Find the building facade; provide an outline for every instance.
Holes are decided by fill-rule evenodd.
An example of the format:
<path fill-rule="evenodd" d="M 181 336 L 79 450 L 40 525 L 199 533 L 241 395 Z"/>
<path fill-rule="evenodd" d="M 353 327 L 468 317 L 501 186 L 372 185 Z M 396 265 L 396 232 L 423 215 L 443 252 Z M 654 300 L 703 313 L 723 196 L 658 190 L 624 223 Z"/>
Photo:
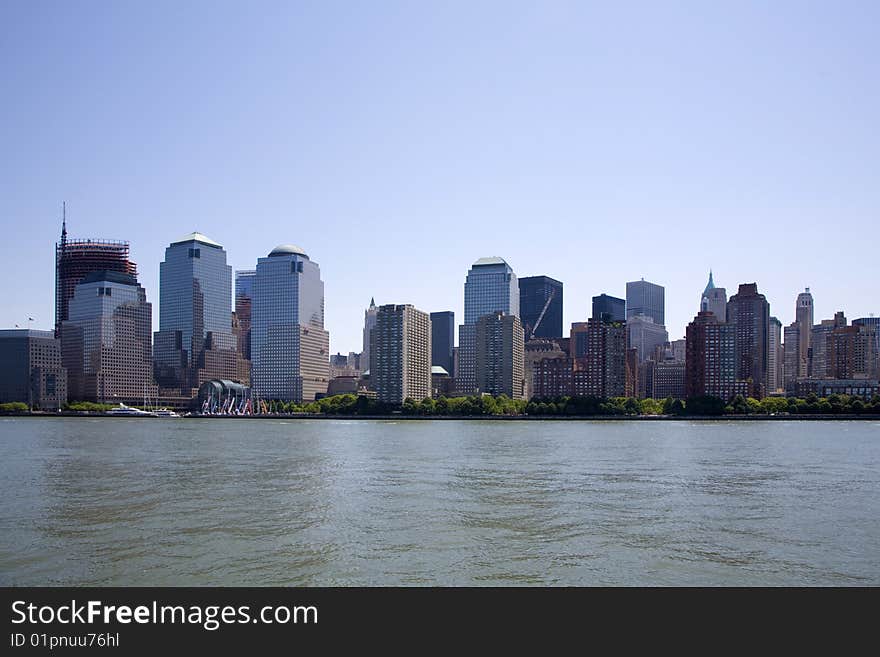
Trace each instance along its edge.
<path fill-rule="evenodd" d="M 626 324 L 628 333 L 629 347 L 636 350 L 639 363 L 646 361 L 653 356 L 658 347 L 667 343 L 668 339 L 668 333 L 664 326 L 655 323 L 651 316 L 639 314 L 629 317 Z"/>
<path fill-rule="evenodd" d="M 60 339 L 56 338 L 54 332 L 29 329 L 0 330 L 0 403 L 19 402 L 27 404 L 30 409 L 53 411 L 61 409 L 67 402 L 67 372 L 62 365 L 61 346 Z"/>
<path fill-rule="evenodd" d="M 226 252 L 220 244 L 199 233 L 190 233 L 166 247 L 165 259 L 160 265 L 160 299 L 159 330 L 154 337 L 155 380 L 163 390 L 179 390 L 180 395 L 195 398 L 202 383 L 211 379 L 230 380 L 246 383 L 249 376 L 248 368 L 238 349 L 238 341 L 232 330 L 232 268 L 226 262 Z"/>
<path fill-rule="evenodd" d="M 563 334 L 563 286 L 561 282 L 547 276 L 534 276 L 519 278 L 519 307 L 526 340 L 533 338 L 542 338 L 546 339 L 561 338 Z"/>
<path fill-rule="evenodd" d="M 715 314 L 709 311 L 701 311 L 687 327 L 686 332 L 685 390 L 687 398 L 711 396 L 728 401 L 743 387 L 737 385 L 736 370 L 735 328 L 731 324 L 719 322 Z"/>
<path fill-rule="evenodd" d="M 113 271 L 137 277 L 137 265 L 129 260 L 129 242 L 89 238 L 88 239 L 68 238 L 65 217 L 62 223 L 61 240 L 55 245 L 55 323 L 56 337 L 60 337 L 61 324 L 69 317 L 68 306 L 77 286 L 87 274 L 100 271 Z"/>
<path fill-rule="evenodd" d="M 812 329 L 814 321 L 813 298 L 808 287 L 805 291 L 799 294 L 796 300 L 796 306 L 795 323 L 798 327 L 797 338 L 798 342 L 797 347 L 798 356 L 796 377 L 801 378 L 809 376 L 809 360 L 812 336 Z"/>
<path fill-rule="evenodd" d="M 649 316 L 657 326 L 665 326 L 665 287 L 641 279 L 640 281 L 626 282 L 626 320 L 641 315 Z"/>
<path fill-rule="evenodd" d="M 299 247 L 287 244 L 274 248 L 267 257 L 258 259 L 254 281 L 251 332 L 251 385 L 254 396 L 262 399 L 291 401 L 299 403 L 313 401 L 320 395 L 326 394 L 329 380 L 329 334 L 324 327 L 324 284 L 321 279 L 319 266 Z"/>
<path fill-rule="evenodd" d="M 451 377 L 454 370 L 453 350 L 454 346 L 454 329 L 455 325 L 454 312 L 450 311 L 430 313 L 432 336 L 432 366 L 442 367 Z"/>
<path fill-rule="evenodd" d="M 808 372 L 808 377 L 819 379 L 834 378 L 833 369 L 828 358 L 829 337 L 837 329 L 847 327 L 847 319 L 842 311 L 837 311 L 833 319 L 822 320 L 819 324 L 813 326 L 811 330 Z"/>
<path fill-rule="evenodd" d="M 152 325 L 152 306 L 146 299 L 146 294 L 134 276 L 113 271 L 99 271 L 87 275 L 77 286 L 68 308 L 68 319 L 62 322 L 61 333 L 62 363 L 68 374 L 68 396 L 71 400 L 107 403 L 143 404 L 145 400 L 156 396 L 153 374 L 151 335 Z"/>
<path fill-rule="evenodd" d="M 577 396 L 589 396 L 606 398 L 627 396 L 633 389 L 631 365 L 628 361 L 628 352 L 626 323 L 621 321 L 607 321 L 591 318 L 585 323 L 574 323 L 571 330 L 570 353 L 572 365 L 572 395 Z"/>
<path fill-rule="evenodd" d="M 364 313 L 364 323 L 362 347 L 361 358 L 361 367 L 362 371 L 368 371 L 371 363 L 371 333 L 376 324 L 376 319 L 378 311 L 374 298 L 371 298 L 370 304 Z"/>
<path fill-rule="evenodd" d="M 498 396 L 503 394 L 513 399 L 524 399 L 524 337 L 522 325 L 518 317 L 498 312 L 479 317 L 476 326 L 476 375 L 478 392 Z"/>
<path fill-rule="evenodd" d="M 456 389 L 462 394 L 473 394 L 477 391 L 476 370 L 476 324 L 480 317 L 499 312 L 519 317 L 519 291 L 518 280 L 512 269 L 501 257 L 488 257 L 477 260 L 470 269 L 467 275 L 464 287 L 464 323 L 459 327 L 458 370 L 456 377 Z"/>
<path fill-rule="evenodd" d="M 769 325 L 770 321 L 769 304 L 764 296 L 759 293 L 755 283 L 740 284 L 737 294 L 730 298 L 727 305 L 727 321 L 734 326 L 736 380 L 749 382 L 749 395 L 758 398 L 764 397 L 768 389 L 769 337 Z"/>
<path fill-rule="evenodd" d="M 235 272 L 235 315 L 236 321 L 235 332 L 238 350 L 243 359 L 251 361 L 251 353 L 250 336 L 252 317 L 253 288 L 256 275 L 256 270 L 241 270 Z"/>
<path fill-rule="evenodd" d="M 784 368 L 784 355 L 782 339 L 782 324 L 777 318 L 772 316 L 769 318 L 768 347 L 768 381 L 767 394 L 777 394 L 784 390 L 783 372 Z"/>
<path fill-rule="evenodd" d="M 371 382 L 379 401 L 400 406 L 407 398 L 419 401 L 431 397 L 431 322 L 429 314 L 421 311 L 409 304 L 378 306 L 375 325 L 371 332 L 370 364 Z"/>
<path fill-rule="evenodd" d="M 726 322 L 726 315 L 727 297 L 725 288 L 717 288 L 714 283 L 712 271 L 710 269 L 709 280 L 701 296 L 700 311 L 708 311 L 713 313 L 719 322 Z"/>
<path fill-rule="evenodd" d="M 623 322 L 626 318 L 626 300 L 603 294 L 592 297 L 592 309 L 591 318 L 597 320 L 616 322 Z"/>

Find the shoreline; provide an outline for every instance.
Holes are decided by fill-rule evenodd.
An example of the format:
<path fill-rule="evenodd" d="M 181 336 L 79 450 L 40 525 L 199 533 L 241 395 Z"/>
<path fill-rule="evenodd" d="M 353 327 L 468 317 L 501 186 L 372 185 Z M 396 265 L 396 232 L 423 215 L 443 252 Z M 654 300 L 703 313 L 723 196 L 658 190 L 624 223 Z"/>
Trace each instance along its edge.
<path fill-rule="evenodd" d="M 732 415 L 691 416 L 683 415 L 546 415 L 539 416 L 519 415 L 512 416 L 496 415 L 414 415 L 392 414 L 375 415 L 287 414 L 235 415 L 194 415 L 169 418 L 126 416 L 111 416 L 104 413 L 65 411 L 55 413 L 29 412 L 0 412 L 0 418 L 13 417 L 44 418 L 92 418 L 134 420 L 246 420 L 356 420 L 379 421 L 397 420 L 412 421 L 607 421 L 615 422 L 628 421 L 725 421 L 729 422 L 780 421 L 816 421 L 857 420 L 880 421 L 880 413 L 850 414 Z"/>

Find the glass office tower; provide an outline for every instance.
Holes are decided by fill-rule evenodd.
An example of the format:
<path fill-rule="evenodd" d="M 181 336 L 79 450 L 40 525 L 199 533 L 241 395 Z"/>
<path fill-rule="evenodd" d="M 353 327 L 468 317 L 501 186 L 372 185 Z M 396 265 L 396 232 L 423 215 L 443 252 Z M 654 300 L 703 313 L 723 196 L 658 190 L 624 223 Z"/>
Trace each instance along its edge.
<path fill-rule="evenodd" d="M 264 400 L 313 401 L 318 394 L 326 393 L 329 377 L 329 334 L 324 328 L 324 284 L 320 277 L 320 267 L 301 249 L 293 245 L 279 245 L 267 256 L 258 260 L 254 282 L 251 321 L 252 388 L 254 396 Z"/>
<path fill-rule="evenodd" d="M 533 333 L 536 338 L 563 338 L 563 283 L 547 276 L 534 276 L 519 278 L 520 306 L 521 320 L 527 341 Z"/>
<path fill-rule="evenodd" d="M 155 335 L 154 351 L 157 382 L 164 387 L 181 389 L 182 394 L 191 396 L 201 383 L 212 378 L 239 380 L 236 340 L 232 333 L 232 268 L 227 264 L 225 251 L 221 245 L 200 233 L 192 233 L 172 243 L 166 248 L 165 259 L 160 265 L 160 297 L 159 330 Z"/>
<path fill-rule="evenodd" d="M 143 289 L 132 275 L 113 271 L 99 271 L 87 274 L 77 286 L 68 307 L 68 319 L 62 322 L 61 333 L 62 362 L 68 373 L 68 397 L 72 400 L 112 403 L 143 404 L 146 397 L 155 397 L 152 375 L 152 355 L 151 342 L 152 308 Z"/>
<path fill-rule="evenodd" d="M 456 387 L 459 392 L 465 394 L 473 394 L 477 388 L 475 367 L 476 363 L 476 324 L 480 317 L 499 312 L 519 317 L 519 287 L 517 278 L 510 266 L 501 257 L 491 257 L 478 259 L 468 272 L 464 288 L 464 324 L 460 325 L 459 334 L 459 360 Z"/>

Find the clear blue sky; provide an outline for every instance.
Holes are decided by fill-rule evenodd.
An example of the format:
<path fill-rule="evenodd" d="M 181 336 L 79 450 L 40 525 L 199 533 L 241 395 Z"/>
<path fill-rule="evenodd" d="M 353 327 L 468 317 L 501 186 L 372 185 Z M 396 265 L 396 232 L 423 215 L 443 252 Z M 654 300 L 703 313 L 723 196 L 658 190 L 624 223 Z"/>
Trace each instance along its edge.
<path fill-rule="evenodd" d="M 298 243 L 321 265 L 332 351 L 360 350 L 363 310 L 373 295 L 378 303 L 412 303 L 426 311 L 453 309 L 461 322 L 465 271 L 480 256 L 502 255 L 520 276 L 546 274 L 565 282 L 565 324 L 587 318 L 593 294 L 624 295 L 626 281 L 644 278 L 666 285 L 669 334 L 678 338 L 696 311 L 710 266 L 720 287 L 756 280 L 784 325 L 792 321 L 796 293 L 811 286 L 818 320 L 841 308 L 851 318 L 879 312 L 880 138 L 880 2 L 319 2 L 50 2 L 6 0 L 0 4 L 0 211 L 6 242 L 0 273 L 6 285 L 0 325 L 53 325 L 53 244 L 60 230 L 60 202 L 67 200 L 70 235 L 128 239 L 158 322 L 158 265 L 170 240 L 196 229 L 225 244 L 234 269 L 246 269 L 280 242 Z"/>

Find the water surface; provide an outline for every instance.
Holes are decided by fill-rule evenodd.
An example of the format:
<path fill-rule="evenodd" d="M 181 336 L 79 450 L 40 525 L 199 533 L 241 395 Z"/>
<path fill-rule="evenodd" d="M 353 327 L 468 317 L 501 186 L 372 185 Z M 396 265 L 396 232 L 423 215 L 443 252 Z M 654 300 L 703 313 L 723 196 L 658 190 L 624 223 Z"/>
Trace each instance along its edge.
<path fill-rule="evenodd" d="M 619 422 L 365 421 L 58 418 L 0 418 L 0 585 L 880 585 L 880 422 Z"/>

